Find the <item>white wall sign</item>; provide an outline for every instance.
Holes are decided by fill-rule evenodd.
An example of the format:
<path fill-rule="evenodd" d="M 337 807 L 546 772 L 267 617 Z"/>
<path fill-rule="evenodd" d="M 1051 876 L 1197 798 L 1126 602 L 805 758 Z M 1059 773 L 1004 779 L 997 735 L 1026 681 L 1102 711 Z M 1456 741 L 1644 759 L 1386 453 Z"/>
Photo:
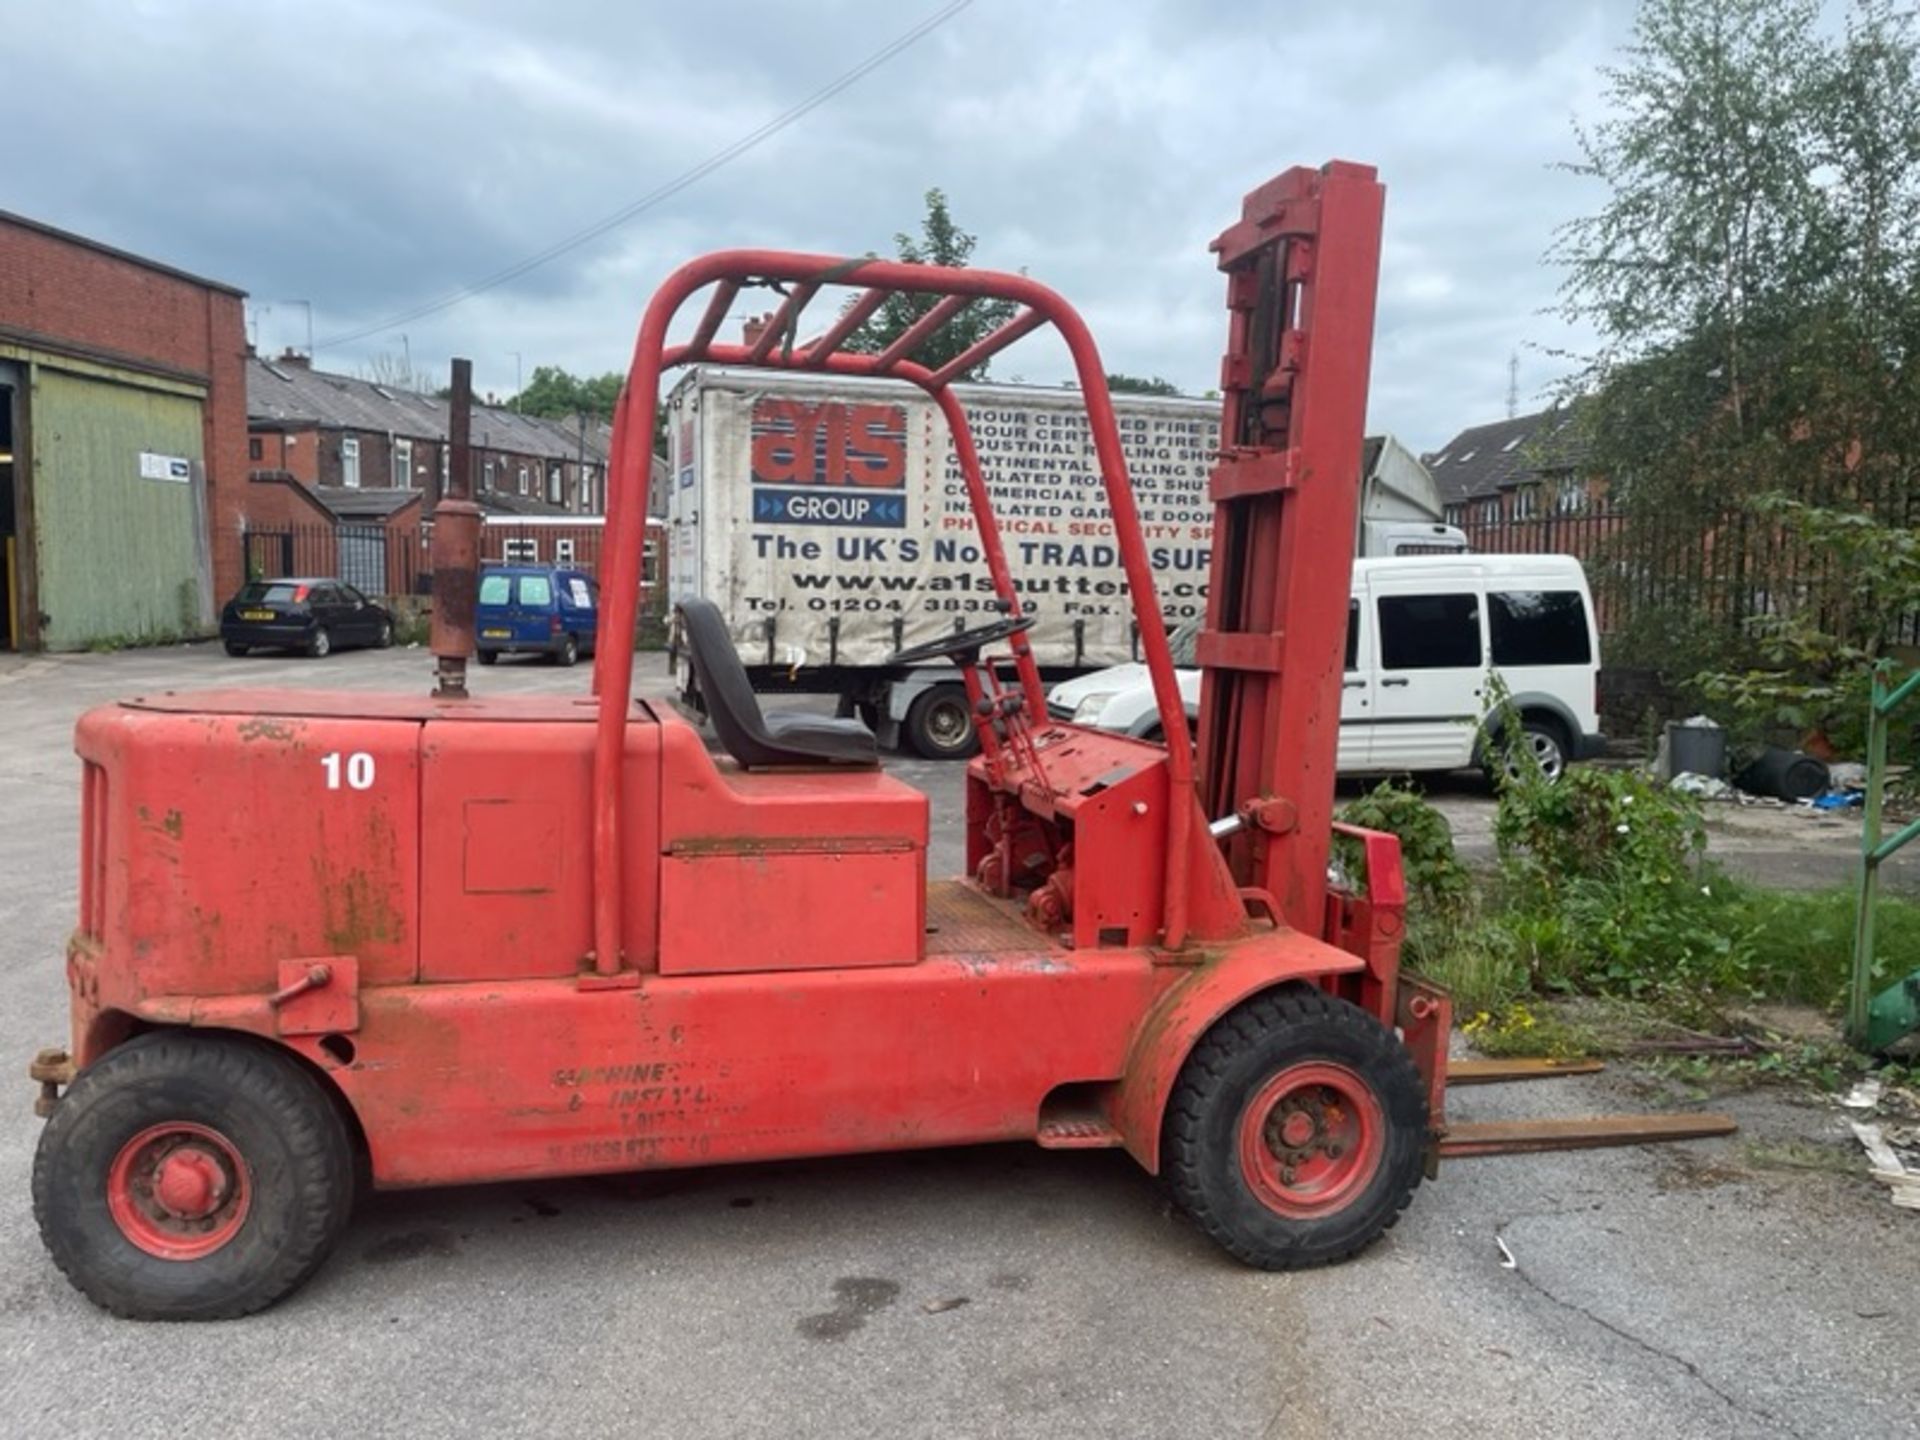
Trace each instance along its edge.
<path fill-rule="evenodd" d="M 191 461 L 186 458 L 141 451 L 139 458 L 139 472 L 143 479 L 188 483 L 191 479 Z"/>

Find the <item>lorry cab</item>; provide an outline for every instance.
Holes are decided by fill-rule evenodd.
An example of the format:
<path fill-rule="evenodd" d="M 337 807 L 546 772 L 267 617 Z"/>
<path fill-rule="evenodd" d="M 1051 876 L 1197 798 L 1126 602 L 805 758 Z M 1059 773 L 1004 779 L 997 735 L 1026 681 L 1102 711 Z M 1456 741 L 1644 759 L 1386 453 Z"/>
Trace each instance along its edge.
<path fill-rule="evenodd" d="M 1489 762 L 1488 739 L 1500 705 L 1487 680 L 1497 674 L 1522 722 L 1526 742 L 1548 779 L 1558 778 L 1567 763 L 1593 757 L 1605 749 L 1596 706 L 1600 651 L 1589 588 L 1579 560 L 1565 555 L 1428 555 L 1354 561 L 1350 591 L 1337 766 L 1341 775 L 1455 770 Z M 1047 697 L 1051 716 L 1141 738 L 1160 739 L 1159 719 L 1144 665 L 1111 667 L 1056 686 Z M 1191 721 L 1200 711 L 1200 672 L 1195 666 L 1196 621 L 1176 629 L 1170 638 L 1184 705 Z"/>
<path fill-rule="evenodd" d="M 571 666 L 583 655 L 593 654 L 597 636 L 598 586 L 594 578 L 582 570 L 548 566 L 491 566 L 483 570 L 479 584 L 476 617 L 476 658 L 483 664 L 493 664 L 501 654 L 542 654 L 562 666 Z"/>

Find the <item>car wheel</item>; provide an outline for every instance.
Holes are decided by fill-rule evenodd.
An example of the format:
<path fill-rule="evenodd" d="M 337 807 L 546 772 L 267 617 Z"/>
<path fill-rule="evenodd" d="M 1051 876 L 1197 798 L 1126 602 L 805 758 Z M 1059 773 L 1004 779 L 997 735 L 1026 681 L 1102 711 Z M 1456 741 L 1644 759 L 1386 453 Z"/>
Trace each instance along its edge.
<path fill-rule="evenodd" d="M 261 1310 L 303 1283 L 322 1263 L 347 1224 L 356 1188 L 352 1147 L 342 1118 L 318 1080 L 289 1055 L 252 1040 L 168 1031 L 139 1036 L 86 1068 L 54 1109 L 36 1150 L 32 1176 L 33 1211 L 44 1242 L 58 1267 L 91 1301 L 119 1317 L 197 1321 L 231 1318 Z"/>
<path fill-rule="evenodd" d="M 394 642 L 394 632 L 391 620 L 384 620 L 381 624 L 376 641 L 377 647 L 382 649 L 391 648 Z"/>
<path fill-rule="evenodd" d="M 318 626 L 307 644 L 307 654 L 313 658 L 324 658 L 332 652 L 332 644 L 329 632 L 324 626 Z"/>
<path fill-rule="evenodd" d="M 1556 783 L 1566 771 L 1570 749 L 1563 727 L 1553 720 L 1543 717 L 1523 716 L 1521 742 L 1524 754 L 1530 756 L 1542 779 L 1549 783 Z M 1491 743 L 1493 763 L 1488 766 L 1489 778 L 1497 782 L 1500 777 L 1494 773 L 1494 765 L 1504 765 L 1506 780 L 1522 779 L 1522 764 L 1517 758 L 1509 759 L 1505 747 L 1496 740 Z"/>
<path fill-rule="evenodd" d="M 243 657 L 251 653 L 248 645 L 233 641 L 225 641 L 224 647 L 227 654 L 232 657 Z"/>
<path fill-rule="evenodd" d="M 498 658 L 498 652 L 494 651 L 481 649 L 476 651 L 476 659 L 481 665 L 490 666 L 494 665 Z"/>
<path fill-rule="evenodd" d="M 1272 1270 L 1298 1269 L 1344 1260 L 1358 1253 L 1396 1222 L 1420 1181 L 1429 1133 L 1426 1093 L 1410 1056 L 1393 1032 L 1358 1007 L 1315 990 L 1301 989 L 1260 995 L 1219 1020 L 1190 1053 L 1169 1102 L 1163 1140 L 1163 1171 L 1178 1205 L 1218 1244 L 1249 1265 Z"/>
<path fill-rule="evenodd" d="M 579 649 L 576 637 L 568 633 L 563 639 L 561 647 L 553 656 L 554 662 L 561 667 L 572 667 L 577 663 L 579 656 Z"/>
<path fill-rule="evenodd" d="M 956 684 L 945 684 L 934 687 L 915 699 L 909 709 L 905 724 L 906 737 L 913 749 L 924 758 L 935 760 L 952 760 L 970 758 L 978 750 L 978 738 L 964 688 Z"/>

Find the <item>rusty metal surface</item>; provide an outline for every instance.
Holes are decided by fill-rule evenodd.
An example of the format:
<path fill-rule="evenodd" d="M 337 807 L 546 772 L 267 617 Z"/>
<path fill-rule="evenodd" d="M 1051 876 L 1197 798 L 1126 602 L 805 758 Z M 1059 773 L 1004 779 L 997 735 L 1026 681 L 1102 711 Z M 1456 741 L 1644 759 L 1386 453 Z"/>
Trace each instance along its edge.
<path fill-rule="evenodd" d="M 1442 1158 L 1454 1158 L 1633 1145 L 1713 1137 L 1734 1133 L 1738 1127 L 1733 1117 L 1715 1113 L 1687 1113 L 1683 1114 L 1595 1116 L 1454 1124 L 1441 1139 L 1439 1148 Z"/>
<path fill-rule="evenodd" d="M 998 954 L 1033 950 L 1058 945 L 1027 922 L 1017 904 L 993 899 L 971 884 L 957 880 L 934 881 L 927 888 L 925 953 L 930 957 L 957 954 Z"/>
<path fill-rule="evenodd" d="M 1600 1073 L 1606 1069 L 1605 1061 L 1590 1059 L 1558 1059 L 1543 1057 L 1525 1057 L 1506 1059 L 1452 1060 L 1446 1066 L 1446 1081 L 1449 1086 L 1467 1086 Z"/>

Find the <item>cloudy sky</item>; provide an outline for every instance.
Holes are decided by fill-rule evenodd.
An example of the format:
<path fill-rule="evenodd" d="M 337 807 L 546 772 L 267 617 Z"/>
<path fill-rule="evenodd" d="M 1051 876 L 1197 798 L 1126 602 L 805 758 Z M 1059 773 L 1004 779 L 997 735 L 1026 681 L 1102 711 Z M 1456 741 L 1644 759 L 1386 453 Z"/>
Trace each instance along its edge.
<path fill-rule="evenodd" d="M 476 298 L 350 343 L 327 343 L 459 290 L 604 219 L 745 136 L 945 6 L 946 0 L 702 0 L 674 5 L 627 0 L 19 0 L 8 6 L 5 64 L 12 128 L 0 205 L 247 289 L 261 349 L 306 344 L 308 300 L 322 368 L 351 370 L 386 351 L 438 376 L 456 352 L 474 358 L 480 387 L 504 394 L 541 362 L 589 372 L 624 367 L 640 311 L 660 275 L 695 252 L 738 244 L 889 254 L 895 231 L 917 227 L 927 187 L 946 189 L 957 221 L 980 237 L 975 263 L 1027 271 L 1059 288 L 1088 315 L 1110 369 L 1164 376 L 1195 392 L 1213 384 L 1224 331 L 1221 284 L 1205 249 L 1251 187 L 1286 166 L 1338 157 L 1377 164 L 1390 192 L 1370 423 L 1424 449 L 1506 412 L 1509 355 L 1519 353 L 1521 406 L 1530 408 L 1562 367 L 1548 351 L 1582 341 L 1549 314 L 1557 279 L 1539 260 L 1556 224 L 1597 204 L 1591 185 L 1550 168 L 1573 154 L 1572 119 L 1598 113 L 1598 68 L 1628 36 L 1631 0 L 1380 0 L 1346 6 L 1291 0 L 975 0 L 906 52 L 733 162 L 607 234 Z M 996 363 L 995 378 L 1055 384 L 1068 372 L 1057 350 L 1029 340 Z"/>

